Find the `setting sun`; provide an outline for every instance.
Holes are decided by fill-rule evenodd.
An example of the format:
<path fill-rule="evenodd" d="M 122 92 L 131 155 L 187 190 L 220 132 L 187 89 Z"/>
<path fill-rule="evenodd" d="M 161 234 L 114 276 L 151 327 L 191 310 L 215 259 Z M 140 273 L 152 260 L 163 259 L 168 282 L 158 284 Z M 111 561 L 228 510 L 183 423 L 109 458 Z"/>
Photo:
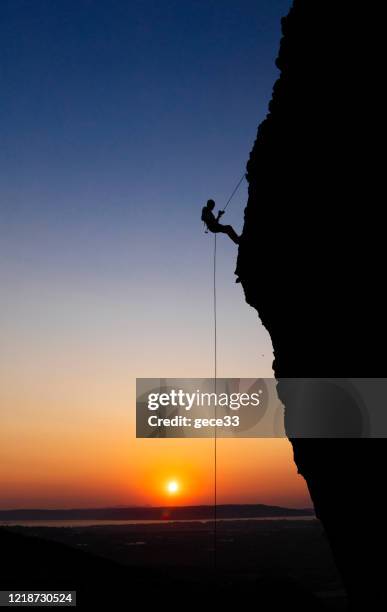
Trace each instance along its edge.
<path fill-rule="evenodd" d="M 169 481 L 167 484 L 167 489 L 168 493 L 172 494 L 176 494 L 179 490 L 179 484 L 177 481 L 173 480 L 174 481 Z"/>

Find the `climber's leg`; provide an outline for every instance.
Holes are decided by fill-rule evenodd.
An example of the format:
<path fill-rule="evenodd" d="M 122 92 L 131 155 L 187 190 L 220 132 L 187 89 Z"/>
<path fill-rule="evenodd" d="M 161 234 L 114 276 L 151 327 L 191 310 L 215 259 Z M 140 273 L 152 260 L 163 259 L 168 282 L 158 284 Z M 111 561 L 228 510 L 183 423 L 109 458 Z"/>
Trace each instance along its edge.
<path fill-rule="evenodd" d="M 218 226 L 220 232 L 227 234 L 234 243 L 239 244 L 239 237 L 234 230 L 231 225 L 223 225 L 219 224 Z"/>

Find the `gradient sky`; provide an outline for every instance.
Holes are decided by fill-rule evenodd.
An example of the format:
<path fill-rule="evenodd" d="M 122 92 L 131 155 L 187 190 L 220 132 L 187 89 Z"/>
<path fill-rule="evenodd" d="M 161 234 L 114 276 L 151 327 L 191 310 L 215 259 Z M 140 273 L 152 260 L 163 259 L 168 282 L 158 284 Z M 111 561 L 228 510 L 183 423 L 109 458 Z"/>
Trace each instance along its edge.
<path fill-rule="evenodd" d="M 274 63 L 280 39 L 280 17 L 288 11 L 291 0 L 3 0 L 0 7 L 0 140 L 0 181 L 1 381 L 0 474 L 1 507 L 76 506 L 141 503 L 166 503 L 165 481 L 174 476 L 183 484 L 179 503 L 210 503 L 212 499 L 212 444 L 209 440 L 159 441 L 134 439 L 134 381 L 136 377 L 204 377 L 212 375 L 212 238 L 201 230 L 200 208 L 210 196 L 223 205 L 243 171 L 260 121 L 264 118 L 277 72 Z M 219 500 L 308 505 L 309 499 L 303 481 L 296 474 L 288 441 L 223 441 L 219 445 Z M 271 376 L 272 351 L 270 339 L 253 310 L 245 304 L 241 285 L 234 285 L 235 245 L 224 236 L 218 240 L 219 376 Z M 227 220 L 240 232 L 247 193 L 244 185 L 227 211 Z"/>

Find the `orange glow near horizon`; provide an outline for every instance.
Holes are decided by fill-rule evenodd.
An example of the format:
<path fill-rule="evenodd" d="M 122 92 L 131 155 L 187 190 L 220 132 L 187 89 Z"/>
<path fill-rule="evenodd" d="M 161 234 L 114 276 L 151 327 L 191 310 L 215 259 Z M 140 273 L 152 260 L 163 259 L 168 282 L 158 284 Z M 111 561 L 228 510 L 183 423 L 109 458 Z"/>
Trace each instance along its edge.
<path fill-rule="evenodd" d="M 100 422 L 92 431 L 89 426 L 83 430 L 62 427 L 48 434 L 41 422 L 15 425 L 8 424 L 7 436 L 2 436 L 0 451 L 3 469 L 0 474 L 1 508 L 17 508 L 94 507 L 124 505 L 164 506 L 213 504 L 214 498 L 214 441 L 209 439 L 147 440 L 134 438 L 134 425 L 125 417 L 119 427 Z M 310 506 L 310 499 L 303 479 L 298 475 L 293 461 L 291 444 L 285 439 L 217 439 L 217 503 L 262 503 L 294 507 Z"/>
<path fill-rule="evenodd" d="M 0 463 L 0 508 L 72 508 L 79 507 L 191 505 L 212 504 L 214 500 L 214 440 L 208 439 L 136 439 L 134 417 L 134 382 L 128 372 L 134 370 L 134 364 L 129 368 L 130 358 L 119 354 L 94 352 L 94 347 L 85 355 L 77 344 L 71 353 L 65 345 L 62 352 L 56 351 L 55 346 L 40 344 L 32 355 L 24 348 L 16 367 L 6 360 L 2 362 L 3 377 L 8 385 L 1 390 Z M 297 473 L 291 445 L 287 439 L 217 439 L 217 503 L 260 503 L 293 507 L 311 506 L 305 482 Z M 174 356 L 175 375 L 183 377 L 188 370 L 198 377 L 205 373 L 199 369 L 200 358 L 192 352 L 182 366 Z M 161 357 L 150 350 L 144 354 L 142 367 L 137 366 L 136 376 L 155 375 Z M 253 367 L 246 362 L 241 370 L 251 377 Z M 172 481 L 178 482 L 178 491 L 167 491 L 168 484 Z M 230 359 L 226 377 L 235 366 Z M 154 359 L 153 369 L 147 364 Z"/>

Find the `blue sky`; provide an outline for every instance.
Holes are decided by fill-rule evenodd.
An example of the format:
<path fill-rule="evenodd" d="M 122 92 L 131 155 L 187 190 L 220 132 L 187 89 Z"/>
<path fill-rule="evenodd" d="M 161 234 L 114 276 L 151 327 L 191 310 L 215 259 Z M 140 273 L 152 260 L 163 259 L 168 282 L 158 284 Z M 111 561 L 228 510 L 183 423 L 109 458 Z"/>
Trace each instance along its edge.
<path fill-rule="evenodd" d="M 134 438 L 134 386 L 136 377 L 207 377 L 213 375 L 212 235 L 204 233 L 200 219 L 201 207 L 210 196 L 222 207 L 243 172 L 260 123 L 265 115 L 277 73 L 275 62 L 280 40 L 280 18 L 288 12 L 291 0 L 1 0 L 0 5 L 0 401 L 1 405 L 0 456 L 4 468 L 0 480 L 3 507 L 42 507 L 160 502 L 156 488 L 177 471 L 203 491 L 194 503 L 211 503 L 213 493 L 208 470 L 213 458 L 212 440 L 162 440 L 162 446 Z M 272 345 L 254 310 L 246 305 L 241 286 L 233 281 L 237 248 L 226 236 L 218 236 L 218 375 L 233 377 L 271 376 Z M 238 491 L 238 501 L 305 506 L 309 498 L 303 481 L 296 473 L 289 442 L 284 440 L 232 440 L 232 446 L 219 444 L 219 473 L 226 474 L 219 500 L 236 501 L 234 483 L 244 481 L 247 491 Z M 247 191 L 244 183 L 227 211 L 225 220 L 241 231 Z M 155 466 L 165 469 L 152 490 Z"/>
<path fill-rule="evenodd" d="M 211 290 L 212 238 L 201 231 L 200 208 L 209 197 L 223 204 L 244 169 L 260 121 L 264 118 L 277 72 L 274 63 L 280 39 L 280 18 L 289 10 L 289 0 L 53 0 L 11 0 L 0 3 L 1 58 L 0 145 L 1 182 L 0 277 L 3 289 L 1 323 L 5 340 L 3 349 L 10 368 L 16 353 L 15 372 L 28 366 L 38 350 L 47 369 L 52 367 L 53 337 L 56 352 L 67 353 L 69 337 L 73 337 L 81 360 L 115 353 L 128 376 L 198 376 L 212 373 Z M 235 247 L 225 236 L 219 238 L 218 288 L 219 298 L 220 374 L 242 376 L 269 374 L 272 358 L 269 338 L 245 303 L 240 285 L 234 285 Z M 227 221 L 241 231 L 247 189 L 244 185 L 227 211 Z"/>

